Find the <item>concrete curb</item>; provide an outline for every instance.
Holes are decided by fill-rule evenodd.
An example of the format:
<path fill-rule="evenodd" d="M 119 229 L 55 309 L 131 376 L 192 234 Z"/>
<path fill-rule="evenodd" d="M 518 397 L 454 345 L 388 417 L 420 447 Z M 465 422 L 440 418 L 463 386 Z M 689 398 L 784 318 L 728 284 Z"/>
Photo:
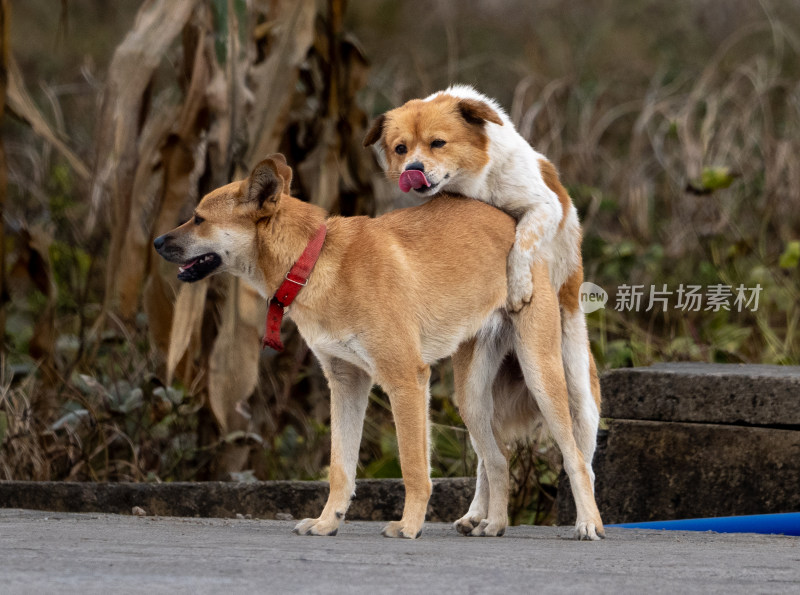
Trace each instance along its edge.
<path fill-rule="evenodd" d="M 21 482 L 0 480 L 0 508 L 19 508 L 65 512 L 92 512 L 130 514 L 134 506 L 142 507 L 148 515 L 187 517 L 235 518 L 237 514 L 265 519 L 284 518 L 289 515 L 296 519 L 319 516 L 328 495 L 328 482 L 313 481 L 218 482 L 134 483 Z M 351 520 L 384 521 L 401 518 L 404 499 L 404 489 L 401 479 L 357 480 L 356 495 L 346 517 Z M 434 522 L 452 522 L 467 512 L 474 490 L 474 479 L 466 478 L 433 479 L 433 492 L 428 508 L 427 520 Z"/>

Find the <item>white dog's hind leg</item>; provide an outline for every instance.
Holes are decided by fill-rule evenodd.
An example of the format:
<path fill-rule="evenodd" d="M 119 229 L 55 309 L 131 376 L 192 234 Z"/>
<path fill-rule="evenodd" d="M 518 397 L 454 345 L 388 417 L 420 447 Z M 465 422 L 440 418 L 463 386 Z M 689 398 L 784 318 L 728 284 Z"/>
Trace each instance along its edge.
<path fill-rule="evenodd" d="M 354 492 L 360 442 L 369 393 L 373 383 L 369 374 L 349 363 L 336 358 L 329 358 L 318 356 L 331 390 L 331 435 L 330 490 L 328 500 L 320 516 L 315 519 L 304 519 L 295 526 L 294 532 L 300 535 L 335 535 L 345 515 Z"/>
<path fill-rule="evenodd" d="M 454 524 L 460 532 L 473 536 L 502 536 L 508 524 L 508 464 L 505 454 L 497 442 L 492 425 L 494 410 L 492 387 L 498 369 L 507 352 L 506 347 L 493 338 L 479 337 L 461 346 L 453 358 L 454 375 L 457 393 L 456 397 L 461 415 L 469 431 L 473 445 L 481 461 L 481 466 L 486 478 L 485 483 L 479 476 L 474 503 L 476 516 L 486 516 L 467 533 L 467 525 L 473 524 L 470 512 Z M 485 503 L 484 488 L 488 493 L 488 507 Z"/>
<path fill-rule="evenodd" d="M 600 416 L 599 407 L 599 388 L 596 384 L 596 373 L 593 363 L 593 357 L 589 349 L 588 336 L 584 314 L 578 309 L 572 312 L 562 309 L 562 355 L 569 396 L 570 409 L 573 425 L 573 434 L 578 447 L 582 454 L 593 486 L 595 477 L 592 467 L 592 462 L 595 450 Z M 598 393 L 594 395 L 596 388 Z"/>
<path fill-rule="evenodd" d="M 468 511 L 465 515 L 454 523 L 456 530 L 464 535 L 468 535 L 487 517 L 490 494 L 488 480 L 483 462 L 479 454 L 478 456 L 477 474 L 475 494 Z M 470 438 L 477 454 L 478 448 L 475 446 L 474 439 Z"/>

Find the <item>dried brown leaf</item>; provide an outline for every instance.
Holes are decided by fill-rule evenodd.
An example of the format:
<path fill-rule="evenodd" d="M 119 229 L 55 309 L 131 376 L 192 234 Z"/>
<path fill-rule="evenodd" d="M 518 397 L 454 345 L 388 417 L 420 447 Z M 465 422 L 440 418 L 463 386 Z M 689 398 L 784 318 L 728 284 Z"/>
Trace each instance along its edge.
<path fill-rule="evenodd" d="M 228 292 L 222 312 L 222 323 L 209 360 L 209 373 L 208 382 L 210 407 L 224 435 L 231 431 L 247 428 L 247 420 L 236 411 L 237 405 L 240 401 L 248 399 L 255 389 L 258 379 L 259 341 L 265 318 L 266 305 L 263 299 L 251 286 L 230 276 L 227 280 Z"/>
<path fill-rule="evenodd" d="M 176 266 L 161 259 L 152 259 L 151 272 L 145 284 L 142 299 L 142 305 L 147 316 L 150 338 L 155 350 L 163 354 L 168 353 L 174 304 L 178 290 L 178 282 L 176 272 Z"/>
<path fill-rule="evenodd" d="M 167 353 L 167 361 L 166 380 L 167 386 L 171 385 L 174 373 L 179 363 L 186 353 L 192 339 L 198 340 L 204 312 L 208 285 L 207 279 L 196 283 L 181 285 L 175 303 L 171 330 L 169 334 L 169 345 Z"/>

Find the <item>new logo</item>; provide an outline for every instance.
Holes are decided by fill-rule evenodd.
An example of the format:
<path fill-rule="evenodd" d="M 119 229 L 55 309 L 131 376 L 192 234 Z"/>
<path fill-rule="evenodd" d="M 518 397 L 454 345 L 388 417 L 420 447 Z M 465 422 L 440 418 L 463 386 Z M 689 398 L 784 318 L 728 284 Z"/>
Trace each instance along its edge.
<path fill-rule="evenodd" d="M 586 314 L 590 313 L 605 307 L 608 297 L 607 292 L 599 286 L 590 282 L 585 282 L 581 284 L 579 292 L 580 300 L 579 306 L 582 312 Z"/>

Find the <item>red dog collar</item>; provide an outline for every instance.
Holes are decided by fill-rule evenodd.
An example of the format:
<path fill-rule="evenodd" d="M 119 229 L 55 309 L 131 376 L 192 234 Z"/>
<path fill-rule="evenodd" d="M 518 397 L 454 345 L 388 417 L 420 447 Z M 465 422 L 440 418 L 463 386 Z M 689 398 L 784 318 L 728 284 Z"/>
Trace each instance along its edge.
<path fill-rule="evenodd" d="M 306 284 L 312 270 L 320 254 L 327 232 L 326 224 L 322 224 L 309 242 L 298 260 L 286 275 L 284 280 L 270 301 L 266 319 L 265 333 L 262 342 L 262 349 L 268 346 L 281 352 L 284 348 L 280 338 L 280 329 L 284 311 L 294 300 L 299 292 Z"/>

